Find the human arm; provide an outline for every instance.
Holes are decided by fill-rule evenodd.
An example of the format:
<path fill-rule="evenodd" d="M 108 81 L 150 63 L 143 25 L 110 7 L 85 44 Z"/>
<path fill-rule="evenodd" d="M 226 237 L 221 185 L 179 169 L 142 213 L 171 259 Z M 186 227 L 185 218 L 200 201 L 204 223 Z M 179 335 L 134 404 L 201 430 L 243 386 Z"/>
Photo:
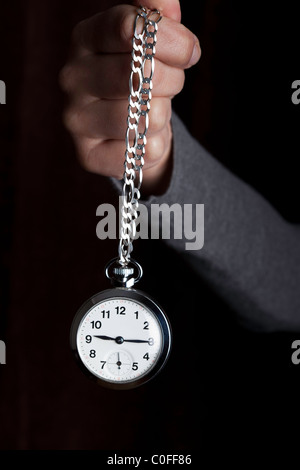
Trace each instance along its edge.
<path fill-rule="evenodd" d="M 300 299 L 297 290 L 300 278 L 300 264 L 299 229 L 285 222 L 268 203 L 250 187 L 232 174 L 206 152 L 187 132 L 175 115 L 171 124 L 171 98 L 182 89 L 184 78 L 184 69 L 197 61 L 200 55 L 199 45 L 193 34 L 178 23 L 179 17 L 178 2 L 165 0 L 166 10 L 173 18 L 165 17 L 159 26 L 160 40 L 157 50 L 155 74 L 143 185 L 143 195 L 152 193 L 147 203 L 205 204 L 205 246 L 199 251 L 186 251 L 184 240 L 165 240 L 173 247 L 191 264 L 199 276 L 213 288 L 236 311 L 239 318 L 251 326 L 266 330 L 294 330 L 299 328 Z M 69 64 L 64 68 L 62 82 L 71 99 L 65 117 L 66 124 L 73 136 L 81 163 L 89 171 L 117 178 L 122 178 L 127 107 L 128 81 L 119 79 L 129 75 L 130 55 L 134 8 L 121 6 L 112 9 L 82 23 L 76 28 L 73 39 L 73 50 Z M 114 27 L 117 35 L 109 35 Z M 172 159 L 171 142 L 174 146 Z"/>
<path fill-rule="evenodd" d="M 250 328 L 265 331 L 291 331 L 300 330 L 300 230 L 299 226 L 288 223 L 259 193 L 232 173 L 212 156 L 191 136 L 178 117 L 174 113 L 172 121 L 174 139 L 173 148 L 173 171 L 170 185 L 164 195 L 149 197 L 147 204 L 159 204 L 166 203 L 170 206 L 175 203 L 184 204 L 204 204 L 204 228 L 205 238 L 203 248 L 197 251 L 189 251 L 185 249 L 187 239 L 172 239 L 164 241 L 177 251 L 191 266 L 200 278 L 207 284 L 236 311 L 238 319 Z"/>

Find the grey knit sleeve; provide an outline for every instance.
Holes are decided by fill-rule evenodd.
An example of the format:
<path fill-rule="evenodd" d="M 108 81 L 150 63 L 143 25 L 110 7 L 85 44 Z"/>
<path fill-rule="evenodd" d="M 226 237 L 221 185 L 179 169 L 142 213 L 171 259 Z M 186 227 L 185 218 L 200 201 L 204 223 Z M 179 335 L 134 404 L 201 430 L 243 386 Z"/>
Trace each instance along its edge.
<path fill-rule="evenodd" d="M 300 330 L 300 228 L 285 221 L 267 201 L 252 188 L 229 171 L 206 151 L 188 132 L 178 117 L 174 114 L 172 120 L 174 140 L 173 145 L 173 172 L 169 187 L 163 196 L 150 196 L 145 203 L 149 208 L 154 204 L 177 204 L 189 206 L 195 209 L 197 204 L 204 206 L 204 245 L 198 249 L 186 249 L 191 238 L 171 236 L 163 241 L 170 246 L 188 262 L 193 273 L 208 284 L 237 314 L 239 320 L 250 328 L 262 331 L 291 331 Z M 194 220 L 194 224 L 199 232 L 203 227 Z"/>

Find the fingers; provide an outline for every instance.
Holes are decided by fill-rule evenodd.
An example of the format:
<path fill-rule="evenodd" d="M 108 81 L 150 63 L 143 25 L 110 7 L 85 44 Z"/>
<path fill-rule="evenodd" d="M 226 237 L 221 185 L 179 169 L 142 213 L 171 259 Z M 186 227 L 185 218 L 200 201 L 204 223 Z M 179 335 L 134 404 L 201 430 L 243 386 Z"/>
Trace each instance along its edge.
<path fill-rule="evenodd" d="M 124 171 L 124 164 L 125 146 L 123 140 L 105 140 L 74 136 L 80 163 L 87 171 L 100 174 L 104 176 L 110 176 L 118 179 L 122 179 Z M 149 172 L 163 160 L 169 148 L 170 134 L 171 133 L 170 126 L 166 126 L 160 131 L 147 140 L 147 145 L 144 172 L 145 176 Z"/>
<path fill-rule="evenodd" d="M 60 75 L 61 86 L 68 94 L 69 98 L 64 117 L 65 125 L 72 134 L 81 164 L 86 170 L 106 176 L 110 176 L 121 179 L 124 173 L 125 135 L 127 126 L 129 83 L 131 64 L 132 38 L 137 9 L 129 5 L 119 5 L 81 22 L 74 30 L 72 40 L 72 48 L 69 60 Z M 180 17 L 179 0 L 158 0 L 157 8 L 161 9 L 164 15 L 158 27 L 151 105 L 143 176 L 143 186 L 148 187 L 148 191 L 160 191 L 165 188 L 171 171 L 172 130 L 171 125 L 171 99 L 180 92 L 184 84 L 184 70 L 197 62 L 201 53 L 198 39 L 189 30 L 179 23 Z M 145 6 L 154 10 L 156 0 L 144 0 Z M 139 124 L 141 130 L 145 128 L 145 117 L 141 116 Z M 135 90 L 138 78 L 136 74 L 133 78 Z"/>
<path fill-rule="evenodd" d="M 87 95 L 98 98 L 115 99 L 124 99 L 128 97 L 129 89 L 128 83 L 131 69 L 130 65 L 131 61 L 130 55 L 126 54 L 106 54 L 102 55 L 89 55 L 75 59 L 63 69 L 61 76 L 61 80 L 64 90 L 71 94 L 76 92 L 77 98 L 80 95 Z M 153 91 L 152 96 L 172 97 L 179 93 L 183 88 L 185 76 L 182 69 L 169 66 L 164 64 L 158 60 L 155 60 L 155 72 L 153 78 Z"/>
<path fill-rule="evenodd" d="M 80 55 L 107 53 L 121 53 L 130 52 L 132 47 L 132 34 L 136 13 L 136 8 L 128 5 L 121 5 L 105 11 L 79 23 L 74 31 L 73 38 L 73 46 L 79 51 Z M 164 16 L 159 25 L 158 37 L 159 45 L 156 56 L 160 61 L 174 67 L 187 68 L 196 63 L 200 57 L 200 48 L 198 40 L 195 35 L 181 24 Z"/>
<path fill-rule="evenodd" d="M 121 140 L 125 141 L 125 135 L 127 124 L 127 116 L 128 100 L 97 100 L 81 107 L 75 104 L 75 107 L 70 107 L 66 112 L 64 118 L 65 125 L 71 133 L 89 138 L 107 140 Z M 160 132 L 165 127 L 165 123 L 169 121 L 171 117 L 171 106 L 169 98 L 153 98 L 151 102 L 151 114 L 150 125 L 147 134 L 148 138 L 156 133 Z M 145 129 L 145 117 L 140 117 L 140 129 Z"/>

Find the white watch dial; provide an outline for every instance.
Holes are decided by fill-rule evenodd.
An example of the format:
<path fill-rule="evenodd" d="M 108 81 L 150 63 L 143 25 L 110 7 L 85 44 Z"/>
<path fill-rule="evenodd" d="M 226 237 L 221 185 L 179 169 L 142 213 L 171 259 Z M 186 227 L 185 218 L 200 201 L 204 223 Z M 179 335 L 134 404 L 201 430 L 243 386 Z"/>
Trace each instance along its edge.
<path fill-rule="evenodd" d="M 97 377 L 105 381 L 115 383 L 135 381 L 149 372 L 155 365 L 160 357 L 163 346 L 163 333 L 157 317 L 148 308 L 138 301 L 128 298 L 117 297 L 106 299 L 92 307 L 83 317 L 78 327 L 76 339 L 78 353 L 82 362 L 89 371 Z"/>

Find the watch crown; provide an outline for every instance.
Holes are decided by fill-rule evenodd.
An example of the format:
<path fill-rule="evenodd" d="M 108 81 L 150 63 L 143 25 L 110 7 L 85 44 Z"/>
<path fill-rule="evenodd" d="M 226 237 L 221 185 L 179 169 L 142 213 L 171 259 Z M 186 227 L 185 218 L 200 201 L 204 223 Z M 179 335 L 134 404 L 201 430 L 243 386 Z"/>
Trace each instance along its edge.
<path fill-rule="evenodd" d="M 115 258 L 108 263 L 105 270 L 107 278 L 111 280 L 112 284 L 118 287 L 125 287 L 129 288 L 133 286 L 142 277 L 143 271 L 140 265 L 134 260 L 130 260 L 130 264 L 122 266 L 119 262 L 118 258 Z M 111 272 L 109 271 L 111 267 Z"/>
<path fill-rule="evenodd" d="M 133 267 L 123 266 L 115 266 L 113 269 L 113 281 L 115 285 L 130 287 L 134 284 L 134 269 Z"/>
<path fill-rule="evenodd" d="M 125 266 L 123 267 L 119 266 L 121 267 L 114 267 L 113 269 L 113 273 L 118 276 L 125 277 L 127 277 L 133 274 L 134 272 L 134 268 L 130 268 Z"/>

